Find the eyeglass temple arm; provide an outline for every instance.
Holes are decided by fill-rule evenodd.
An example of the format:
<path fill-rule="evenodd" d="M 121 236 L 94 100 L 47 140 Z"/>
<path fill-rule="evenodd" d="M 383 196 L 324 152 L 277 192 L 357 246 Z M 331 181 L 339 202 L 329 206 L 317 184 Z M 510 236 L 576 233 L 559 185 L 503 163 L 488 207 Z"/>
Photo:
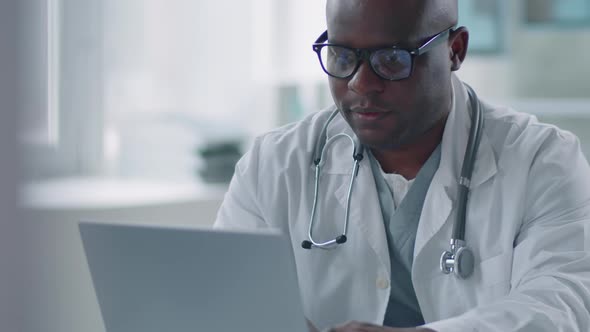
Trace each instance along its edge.
<path fill-rule="evenodd" d="M 412 55 L 417 56 L 427 52 L 435 46 L 437 45 L 453 31 L 456 27 L 454 26 L 437 35 L 433 37 L 429 40 L 423 45 L 419 48 L 410 52 Z"/>
<path fill-rule="evenodd" d="M 442 40 L 450 34 L 450 32 L 457 28 L 454 26 L 445 31 L 433 37 L 429 40 L 423 45 L 419 48 L 410 52 L 413 56 L 418 56 L 428 51 L 435 46 Z M 326 30 L 317 39 L 314 44 L 320 44 L 326 42 L 328 39 L 328 31 Z"/>
<path fill-rule="evenodd" d="M 328 31 L 326 30 L 321 34 L 315 42 L 314 44 L 320 44 L 326 42 L 328 39 Z"/>

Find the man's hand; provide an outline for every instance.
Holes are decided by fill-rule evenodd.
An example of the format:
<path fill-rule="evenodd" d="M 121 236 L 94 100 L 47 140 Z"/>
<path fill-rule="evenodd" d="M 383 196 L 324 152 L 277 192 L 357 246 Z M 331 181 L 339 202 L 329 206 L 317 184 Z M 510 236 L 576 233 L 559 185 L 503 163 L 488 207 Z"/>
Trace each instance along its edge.
<path fill-rule="evenodd" d="M 326 330 L 326 332 L 436 332 L 430 329 L 424 328 L 415 327 L 417 328 L 396 328 L 388 327 L 373 325 L 374 324 L 355 322 L 353 321 L 337 327 L 331 328 Z M 314 330 L 309 330 L 314 332 L 318 330 Z"/>
<path fill-rule="evenodd" d="M 307 319 L 306 318 L 306 322 L 308 327 L 309 332 L 319 332 L 319 330 L 314 326 L 312 322 Z"/>

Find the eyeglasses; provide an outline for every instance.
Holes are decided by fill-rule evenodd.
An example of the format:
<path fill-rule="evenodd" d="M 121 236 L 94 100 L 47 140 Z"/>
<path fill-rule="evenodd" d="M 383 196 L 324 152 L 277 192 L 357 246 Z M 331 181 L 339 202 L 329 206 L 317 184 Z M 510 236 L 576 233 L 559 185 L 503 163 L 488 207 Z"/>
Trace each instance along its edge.
<path fill-rule="evenodd" d="M 405 79 L 411 76 L 413 70 L 414 58 L 427 52 L 446 39 L 454 27 L 452 27 L 441 32 L 432 37 L 418 48 L 414 49 L 406 49 L 395 46 L 368 49 L 358 48 L 353 48 L 337 44 L 325 43 L 328 39 L 328 32 L 326 31 L 319 37 L 313 45 L 313 50 L 317 53 L 321 66 L 325 73 L 332 77 L 346 79 L 352 77 L 357 71 L 361 64 L 362 59 L 367 61 L 374 72 L 383 79 L 393 81 Z"/>

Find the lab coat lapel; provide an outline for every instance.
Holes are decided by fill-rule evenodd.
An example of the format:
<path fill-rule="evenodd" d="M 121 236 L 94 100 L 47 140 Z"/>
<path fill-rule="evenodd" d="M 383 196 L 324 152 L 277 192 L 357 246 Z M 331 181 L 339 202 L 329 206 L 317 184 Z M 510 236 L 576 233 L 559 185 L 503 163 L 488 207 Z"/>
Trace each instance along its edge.
<path fill-rule="evenodd" d="M 349 223 L 361 230 L 371 248 L 373 249 L 386 269 L 386 271 L 390 271 L 390 259 L 388 249 L 384 223 L 374 178 L 370 165 L 370 162 L 366 157 L 361 163 L 358 175 L 356 179 L 351 199 L 350 214 Z M 344 209 L 346 206 L 349 182 L 342 184 L 335 194 Z"/>
<path fill-rule="evenodd" d="M 350 201 L 349 229 L 353 230 L 349 234 L 351 238 L 355 236 L 364 236 L 368 243 L 384 266 L 386 271 L 390 271 L 390 261 L 383 219 L 376 187 L 369 160 L 365 153 L 365 158 L 361 161 L 359 171 L 354 183 L 354 187 Z M 325 166 L 325 174 L 337 175 L 335 174 L 346 175 L 338 177 L 343 181 L 334 193 L 342 209 L 346 209 L 348 191 L 353 163 L 351 142 L 345 138 L 339 138 L 329 149 L 329 160 Z M 330 126 L 328 133 L 329 137 L 341 133 L 345 133 L 354 137 L 354 133 L 339 114 Z M 360 229 L 362 234 L 352 233 L 355 229 Z"/>
<path fill-rule="evenodd" d="M 455 215 L 452 211 L 457 205 L 457 199 L 458 181 L 460 174 L 468 139 L 471 122 L 471 108 L 467 92 L 461 81 L 453 74 L 453 106 L 446 123 L 442 141 L 442 151 L 440 166 L 434 177 L 425 199 L 424 205 L 420 219 L 414 250 L 414 257 L 418 256 L 425 245 L 441 228 L 447 222 L 453 222 L 451 217 Z M 496 159 L 490 142 L 484 131 L 481 138 L 471 180 L 471 191 L 475 189 L 496 174 L 497 170 Z M 486 108 L 482 106 L 484 114 Z"/>

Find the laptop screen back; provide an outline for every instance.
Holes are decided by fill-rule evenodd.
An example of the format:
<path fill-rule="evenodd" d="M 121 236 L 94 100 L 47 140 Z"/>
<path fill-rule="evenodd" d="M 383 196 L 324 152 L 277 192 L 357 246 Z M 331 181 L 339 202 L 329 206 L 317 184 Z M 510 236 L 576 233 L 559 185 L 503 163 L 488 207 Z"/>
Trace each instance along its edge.
<path fill-rule="evenodd" d="M 284 236 L 276 234 L 259 234 L 187 229 L 113 225 L 90 223 L 80 223 L 80 228 L 83 244 L 107 332 L 194 331 L 257 331 L 306 331 L 294 263 L 289 241 Z"/>

